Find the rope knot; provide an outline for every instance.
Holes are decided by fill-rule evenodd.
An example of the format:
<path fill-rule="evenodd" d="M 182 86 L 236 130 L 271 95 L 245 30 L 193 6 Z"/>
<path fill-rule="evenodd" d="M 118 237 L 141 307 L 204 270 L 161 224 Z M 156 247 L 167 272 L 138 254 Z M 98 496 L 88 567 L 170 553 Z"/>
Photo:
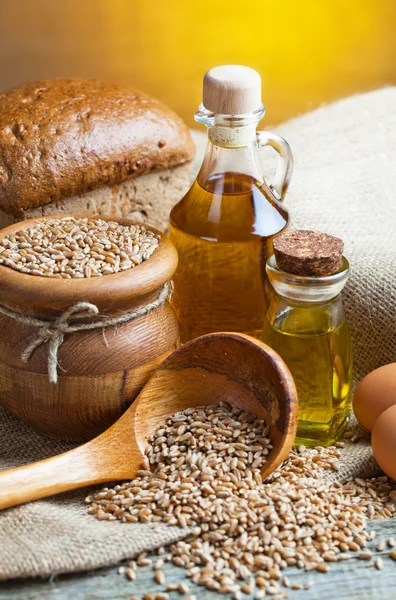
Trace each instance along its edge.
<path fill-rule="evenodd" d="M 156 300 L 129 313 L 113 317 L 100 316 L 98 307 L 88 302 L 80 302 L 68 308 L 58 317 L 52 321 L 45 321 L 15 312 L 0 306 L 0 312 L 20 322 L 37 326 L 38 330 L 36 338 L 32 340 L 21 354 L 22 362 L 28 362 L 34 352 L 40 345 L 48 343 L 48 373 L 49 381 L 56 384 L 58 379 L 57 371 L 59 347 L 63 344 L 65 334 L 81 331 L 119 325 L 145 315 L 157 308 L 168 299 L 170 300 L 173 289 L 173 282 L 170 281 L 163 286 Z M 81 323 L 82 320 L 89 321 Z M 99 320 L 94 319 L 99 316 Z"/>
<path fill-rule="evenodd" d="M 87 302 L 80 302 L 67 309 L 50 324 L 43 322 L 43 326 L 39 330 L 37 336 L 25 349 L 21 355 L 22 362 L 28 362 L 35 350 L 41 345 L 47 343 L 49 344 L 48 359 L 48 374 L 50 383 L 57 383 L 58 350 L 64 339 L 65 334 L 77 330 L 73 324 L 79 320 L 93 317 L 98 315 L 99 311 L 95 305 Z"/>

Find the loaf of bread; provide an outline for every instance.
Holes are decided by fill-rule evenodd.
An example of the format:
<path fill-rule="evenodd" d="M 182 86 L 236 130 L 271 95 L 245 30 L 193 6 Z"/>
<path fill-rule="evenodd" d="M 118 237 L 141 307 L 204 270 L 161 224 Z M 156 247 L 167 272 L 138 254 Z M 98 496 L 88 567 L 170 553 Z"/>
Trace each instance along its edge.
<path fill-rule="evenodd" d="M 100 81 L 76 79 L 57 79 L 25 84 L 0 94 L 0 227 L 28 218 L 57 213 L 88 213 L 130 217 L 136 220 L 147 221 L 162 230 L 166 229 L 170 210 L 188 189 L 190 162 L 194 155 L 194 145 L 188 128 L 178 116 L 162 103 L 141 92 Z"/>

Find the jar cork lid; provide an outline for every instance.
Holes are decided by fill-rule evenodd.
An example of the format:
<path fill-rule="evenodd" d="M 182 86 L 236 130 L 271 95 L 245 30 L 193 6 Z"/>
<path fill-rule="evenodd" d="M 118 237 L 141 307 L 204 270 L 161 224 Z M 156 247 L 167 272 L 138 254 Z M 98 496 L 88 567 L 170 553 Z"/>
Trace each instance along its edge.
<path fill-rule="evenodd" d="M 279 268 L 288 273 L 304 276 L 325 277 L 333 274 L 339 271 L 342 266 L 344 244 L 341 239 L 322 232 L 307 230 L 297 230 L 295 231 L 288 231 L 277 236 L 273 241 L 273 245 L 276 261 Z"/>

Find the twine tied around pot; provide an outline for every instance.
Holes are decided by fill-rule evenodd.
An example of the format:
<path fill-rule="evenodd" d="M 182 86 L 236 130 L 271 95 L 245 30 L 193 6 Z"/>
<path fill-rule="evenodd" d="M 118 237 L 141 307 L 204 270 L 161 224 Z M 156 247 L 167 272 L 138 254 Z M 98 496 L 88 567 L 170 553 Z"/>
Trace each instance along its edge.
<path fill-rule="evenodd" d="M 19 322 L 38 327 L 38 334 L 27 346 L 20 355 L 23 362 L 28 362 L 36 349 L 43 344 L 48 343 L 48 376 L 50 382 L 56 384 L 58 379 L 57 369 L 58 365 L 58 351 L 64 340 L 65 334 L 102 328 L 112 327 L 132 320 L 145 315 L 162 305 L 167 299 L 171 299 L 173 292 L 173 281 L 168 281 L 162 288 L 156 300 L 136 309 L 132 312 L 113 317 L 101 315 L 97 306 L 88 302 L 79 302 L 65 310 L 60 316 L 52 320 L 43 320 L 16 312 L 0 306 L 0 313 L 14 319 Z M 101 319 L 86 323 L 77 323 L 82 319 L 92 319 L 96 317 Z"/>

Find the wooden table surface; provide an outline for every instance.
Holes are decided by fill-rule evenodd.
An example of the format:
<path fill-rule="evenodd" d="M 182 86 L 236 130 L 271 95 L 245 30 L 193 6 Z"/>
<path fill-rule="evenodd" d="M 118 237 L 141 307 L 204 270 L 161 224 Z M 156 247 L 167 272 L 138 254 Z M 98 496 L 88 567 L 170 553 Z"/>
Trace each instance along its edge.
<path fill-rule="evenodd" d="M 159 593 L 164 589 L 153 581 L 153 571 L 151 567 L 139 568 L 137 579 L 130 583 L 125 577 L 117 573 L 117 566 L 88 573 L 56 577 L 49 581 L 32 580 L 16 581 L 0 584 L 0 600 L 18 599 L 25 600 L 128 600 L 134 595 L 141 597 L 145 593 Z M 312 581 L 314 586 L 309 590 L 289 591 L 290 600 L 396 600 L 396 562 L 389 558 L 389 548 L 376 555 L 383 557 L 383 568 L 379 570 L 368 566 L 368 562 L 354 558 L 348 561 L 330 565 L 330 570 L 327 574 L 317 573 L 305 573 L 293 568 L 284 571 L 293 583 Z M 396 537 L 396 523 L 394 519 L 373 522 L 371 528 L 376 530 L 377 536 L 372 545 L 374 549 L 379 540 L 386 539 L 391 536 Z M 214 600 L 218 598 L 230 599 L 231 595 L 219 595 L 190 584 L 190 592 L 196 595 L 197 600 Z M 166 570 L 167 583 L 185 581 L 189 583 L 188 579 L 184 577 L 182 569 L 167 564 Z M 183 598 L 180 594 L 174 592 L 170 594 L 170 599 Z M 244 600 L 250 600 L 253 596 L 243 595 Z"/>

